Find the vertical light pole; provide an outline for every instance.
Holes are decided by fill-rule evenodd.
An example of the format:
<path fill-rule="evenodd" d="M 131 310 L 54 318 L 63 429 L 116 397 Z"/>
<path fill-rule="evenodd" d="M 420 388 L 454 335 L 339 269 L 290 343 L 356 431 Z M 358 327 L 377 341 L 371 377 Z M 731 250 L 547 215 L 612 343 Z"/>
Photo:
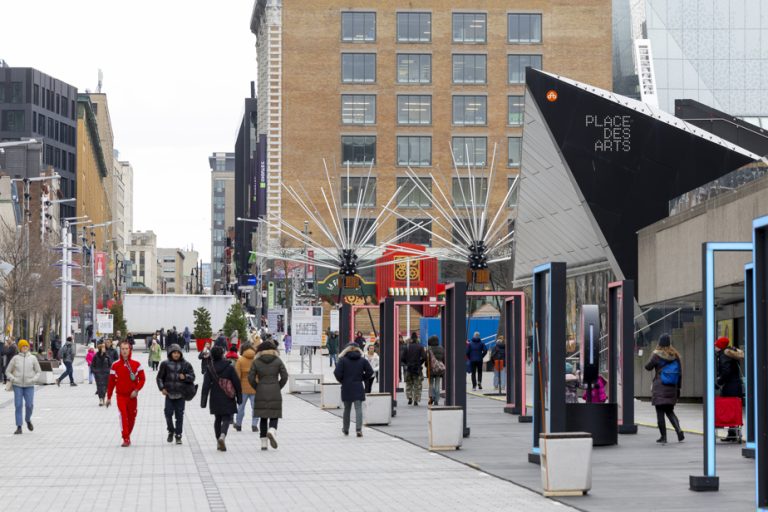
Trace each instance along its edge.
<path fill-rule="evenodd" d="M 72 281 L 71 277 L 72 247 L 72 243 L 70 227 L 89 222 L 86 216 L 80 216 L 78 217 L 71 217 L 62 219 L 62 257 L 61 264 L 62 270 L 61 285 L 62 289 L 61 298 L 62 302 L 61 319 L 61 341 L 63 344 L 71 333 L 71 289 Z"/>
<path fill-rule="evenodd" d="M 91 239 L 90 249 L 91 255 L 92 293 L 92 337 L 96 335 L 97 304 L 96 300 L 97 292 L 97 286 L 95 270 L 95 234 L 94 229 L 106 227 L 118 222 L 122 222 L 122 220 L 113 220 L 97 224 L 93 224 L 86 226 L 90 231 Z"/>

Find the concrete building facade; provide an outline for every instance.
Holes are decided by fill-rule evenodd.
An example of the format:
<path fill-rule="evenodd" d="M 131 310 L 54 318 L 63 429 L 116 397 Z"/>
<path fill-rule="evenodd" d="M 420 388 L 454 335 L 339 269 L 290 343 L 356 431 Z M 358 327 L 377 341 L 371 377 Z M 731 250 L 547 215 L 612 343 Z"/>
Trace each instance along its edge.
<path fill-rule="evenodd" d="M 525 67 L 530 66 L 584 80 L 606 89 L 611 87 L 611 0 L 589 0 L 569 3 L 529 0 L 510 4 L 473 0 L 420 0 L 407 3 L 323 0 L 308 3 L 291 0 L 256 0 L 250 26 L 256 37 L 258 72 L 258 133 L 266 135 L 267 175 L 268 187 L 266 213 L 270 219 L 281 218 L 301 230 L 306 216 L 280 191 L 283 184 L 305 190 L 316 204 L 323 204 L 320 188 L 327 185 L 321 159 L 326 158 L 335 179 L 334 192 L 339 198 L 350 188 L 355 199 L 372 161 L 376 188 L 364 201 L 363 216 L 373 219 L 404 182 L 409 165 L 436 194 L 430 174 L 450 196 L 454 188 L 454 158 L 466 167 L 466 160 L 476 169 L 474 176 L 487 175 L 495 149 L 495 180 L 489 209 L 505 208 L 509 220 L 516 216 L 514 201 L 501 206 L 510 182 L 520 171 L 522 147 Z M 415 220 L 424 215 L 420 209 L 437 213 L 421 198 L 416 202 L 396 202 L 399 212 Z M 398 229 L 398 220 L 393 217 L 380 226 L 376 238 L 381 243 Z M 445 244 L 429 234 L 417 233 L 416 238 L 406 240 L 438 248 Z M 295 246 L 273 230 L 269 232 L 269 245 Z M 451 239 L 452 233 L 441 226 L 431 226 L 432 233 Z M 346 162 L 350 162 L 350 183 L 346 183 Z M 323 240 L 315 227 L 314 237 Z"/>
<path fill-rule="evenodd" d="M 62 176 L 60 187 L 64 198 L 73 198 L 77 196 L 76 161 L 77 117 L 77 88 L 33 68 L 0 66 L 0 141 L 33 138 L 43 143 L 42 156 L 43 167 L 53 167 L 56 172 Z M 74 203 L 61 204 L 62 216 L 67 217 L 76 215 Z"/>
<path fill-rule="evenodd" d="M 184 255 L 180 249 L 176 248 L 157 248 L 157 261 L 159 270 L 157 277 L 157 292 L 163 294 L 178 294 L 185 293 L 184 288 Z"/>
<path fill-rule="evenodd" d="M 209 158 L 209 164 L 211 171 L 211 251 L 212 272 L 216 279 L 221 279 L 224 265 L 223 261 L 225 250 L 227 246 L 227 229 L 235 226 L 235 153 L 215 152 Z"/>
<path fill-rule="evenodd" d="M 158 293 L 157 282 L 158 275 L 157 270 L 158 251 L 157 246 L 157 238 L 154 232 L 150 230 L 148 231 L 139 231 L 130 233 L 130 243 L 127 249 L 127 255 L 128 259 L 131 263 L 131 285 L 135 287 L 145 287 L 154 293 Z"/>
<path fill-rule="evenodd" d="M 78 198 L 76 210 L 76 216 L 82 216 L 87 215 L 92 224 L 100 224 L 112 220 L 109 204 L 109 169 L 106 161 L 112 162 L 112 154 L 105 153 L 100 137 L 95 113 L 92 104 L 88 95 L 79 95 L 77 102 L 77 180 Z M 105 229 L 95 229 L 96 250 L 106 250 L 109 231 Z"/>

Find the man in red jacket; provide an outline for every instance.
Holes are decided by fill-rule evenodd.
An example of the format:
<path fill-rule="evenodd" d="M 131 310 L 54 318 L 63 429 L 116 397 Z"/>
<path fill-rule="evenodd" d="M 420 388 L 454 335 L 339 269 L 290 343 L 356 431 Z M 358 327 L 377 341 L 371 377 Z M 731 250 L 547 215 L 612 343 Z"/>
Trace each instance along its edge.
<path fill-rule="evenodd" d="M 133 429 L 137 413 L 137 396 L 145 382 L 145 375 L 142 365 L 137 361 L 131 359 L 132 351 L 129 341 L 122 341 L 120 345 L 120 359 L 112 365 L 109 378 L 106 406 L 110 406 L 112 394 L 115 389 L 117 394 L 117 405 L 121 417 L 123 442 L 122 447 L 130 446 L 130 436 Z"/>

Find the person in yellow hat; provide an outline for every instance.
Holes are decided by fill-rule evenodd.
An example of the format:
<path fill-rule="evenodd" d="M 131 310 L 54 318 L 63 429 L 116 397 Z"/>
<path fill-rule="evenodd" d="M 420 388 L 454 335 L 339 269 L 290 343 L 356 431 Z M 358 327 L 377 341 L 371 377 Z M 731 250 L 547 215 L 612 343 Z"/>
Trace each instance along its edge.
<path fill-rule="evenodd" d="M 32 432 L 33 426 L 31 419 L 33 410 L 35 385 L 41 373 L 41 369 L 37 358 L 30 353 L 30 346 L 27 340 L 21 339 L 18 344 L 19 353 L 12 358 L 6 370 L 6 375 L 12 386 L 14 394 L 15 416 L 17 429 L 14 434 L 22 434 L 22 406 L 25 405 L 25 419 L 28 429 Z"/>

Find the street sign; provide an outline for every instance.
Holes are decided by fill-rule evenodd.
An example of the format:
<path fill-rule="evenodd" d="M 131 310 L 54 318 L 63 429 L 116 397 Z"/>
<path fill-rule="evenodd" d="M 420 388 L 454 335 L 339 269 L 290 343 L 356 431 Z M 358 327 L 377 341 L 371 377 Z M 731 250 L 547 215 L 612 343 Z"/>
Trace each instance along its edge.
<path fill-rule="evenodd" d="M 331 309 L 330 312 L 330 331 L 338 331 L 339 329 L 339 319 L 340 311 L 337 309 Z"/>
<path fill-rule="evenodd" d="M 97 328 L 96 332 L 99 334 L 113 334 L 113 314 L 97 314 Z"/>

